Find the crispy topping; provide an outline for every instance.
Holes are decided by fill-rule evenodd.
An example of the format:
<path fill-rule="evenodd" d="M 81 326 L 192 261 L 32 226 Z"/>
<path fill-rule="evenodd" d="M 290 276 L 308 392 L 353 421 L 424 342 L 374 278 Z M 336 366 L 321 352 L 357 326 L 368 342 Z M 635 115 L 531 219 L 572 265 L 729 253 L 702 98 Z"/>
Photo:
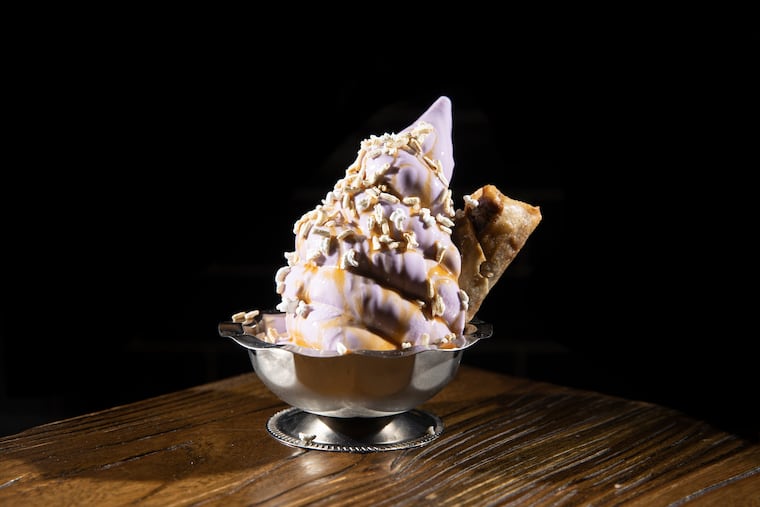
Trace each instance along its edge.
<path fill-rule="evenodd" d="M 469 306 L 469 295 L 463 290 L 459 290 L 459 294 L 461 306 L 461 310 L 466 311 L 468 310 Z"/>
<path fill-rule="evenodd" d="M 350 238 L 352 239 L 356 239 L 356 234 L 354 230 L 350 229 L 345 229 L 337 236 L 338 240 L 342 241 L 346 241 Z"/>
<path fill-rule="evenodd" d="M 309 306 L 303 301 L 301 301 L 303 300 L 299 301 L 295 312 L 298 316 L 303 318 L 307 317 L 311 310 Z"/>
<path fill-rule="evenodd" d="M 377 203 L 374 207 L 373 211 L 374 215 L 373 213 L 374 218 L 377 223 L 382 223 L 384 219 L 384 211 L 383 206 L 379 203 Z"/>
<path fill-rule="evenodd" d="M 394 225 L 397 230 L 403 230 L 403 224 L 407 217 L 403 210 L 401 208 L 397 208 L 392 212 L 390 216 L 390 220 Z"/>
<path fill-rule="evenodd" d="M 277 272 L 275 276 L 276 288 L 276 293 L 280 295 L 284 294 L 285 286 L 285 279 L 288 273 L 290 272 L 292 265 L 288 265 L 280 268 Z"/>
<path fill-rule="evenodd" d="M 299 302 L 298 298 L 290 298 L 283 296 L 282 300 L 276 307 L 277 310 L 286 313 L 295 313 Z"/>
<path fill-rule="evenodd" d="M 379 196 L 379 199 L 392 204 L 396 204 L 400 202 L 400 201 L 397 197 L 392 194 L 385 192 L 381 192 Z"/>
<path fill-rule="evenodd" d="M 323 236 L 329 237 L 331 233 L 331 231 L 327 228 L 320 226 L 314 226 L 311 230 L 312 233 Z"/>
<path fill-rule="evenodd" d="M 411 207 L 419 207 L 421 202 L 420 198 L 418 197 L 404 197 L 402 200 L 403 203 Z"/>
<path fill-rule="evenodd" d="M 403 235 L 405 239 L 407 248 L 411 248 L 413 249 L 419 246 L 419 244 L 417 241 L 415 233 L 412 231 L 408 232 L 404 232 Z"/>
<path fill-rule="evenodd" d="M 436 220 L 442 225 L 449 228 L 454 226 L 454 222 L 450 219 L 442 214 L 441 215 L 440 213 L 436 215 Z"/>
<path fill-rule="evenodd" d="M 328 237 L 324 237 L 320 243 L 320 252 L 321 252 L 323 256 L 325 256 L 329 255 L 332 237 L 330 236 L 326 236 Z"/>
<path fill-rule="evenodd" d="M 445 304 L 440 294 L 436 294 L 434 298 L 433 297 L 432 314 L 434 316 L 442 316 L 445 311 Z"/>
<path fill-rule="evenodd" d="M 279 337 L 279 334 L 276 329 L 272 327 L 268 327 L 266 333 L 265 337 L 265 341 L 269 342 L 270 343 L 276 343 Z"/>
<path fill-rule="evenodd" d="M 466 205 L 468 205 L 473 208 L 478 207 L 479 203 L 479 201 L 471 197 L 471 195 L 464 195 L 463 199 Z"/>
<path fill-rule="evenodd" d="M 429 208 L 421 208 L 419 215 L 423 221 L 423 222 L 427 227 L 431 227 L 436 224 L 436 220 L 431 214 Z"/>
<path fill-rule="evenodd" d="M 356 250 L 347 250 L 341 258 L 341 263 L 340 267 L 345 270 L 348 266 L 357 267 L 360 265 L 356 259 Z"/>

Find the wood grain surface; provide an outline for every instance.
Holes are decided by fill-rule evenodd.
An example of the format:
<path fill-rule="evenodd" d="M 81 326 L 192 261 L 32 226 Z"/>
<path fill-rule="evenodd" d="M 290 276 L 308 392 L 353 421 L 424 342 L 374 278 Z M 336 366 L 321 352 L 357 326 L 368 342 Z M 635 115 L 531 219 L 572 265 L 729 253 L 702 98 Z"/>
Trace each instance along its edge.
<path fill-rule="evenodd" d="M 328 452 L 286 446 L 266 432 L 267 419 L 286 406 L 266 389 L 253 372 L 202 386 L 38 427 L 0 439 L 0 506 L 117 505 L 179 506 L 190 505 L 356 506 L 455 505 L 573 506 L 577 505 L 692 506 L 760 506 L 760 446 L 664 407 L 563 387 L 461 366 L 456 379 L 422 408 L 439 416 L 444 424 L 443 435 L 426 445 L 412 449 L 365 453 Z"/>

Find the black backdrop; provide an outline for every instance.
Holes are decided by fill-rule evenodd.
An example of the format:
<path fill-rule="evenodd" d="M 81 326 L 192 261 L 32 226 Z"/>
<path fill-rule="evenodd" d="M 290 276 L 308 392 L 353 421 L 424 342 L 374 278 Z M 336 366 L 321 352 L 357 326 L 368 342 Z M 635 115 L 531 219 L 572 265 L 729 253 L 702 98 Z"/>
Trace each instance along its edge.
<path fill-rule="evenodd" d="M 758 424 L 746 395 L 758 386 L 750 370 L 752 343 L 731 316 L 738 311 L 726 287 L 743 279 L 730 268 L 741 264 L 741 255 L 719 256 L 735 238 L 727 230 L 730 212 L 715 199 L 740 187 L 725 173 L 737 151 L 747 153 L 751 136 L 723 115 L 736 105 L 754 107 L 745 74 L 710 53 L 679 54 L 632 47 L 608 52 L 554 47 L 541 56 L 523 60 L 507 57 L 498 66 L 472 62 L 450 67 L 388 68 L 380 54 L 309 71 L 273 69 L 274 61 L 219 59 L 214 55 L 139 52 L 136 58 L 125 48 L 107 60 L 47 61 L 48 72 L 20 82 L 24 97 L 13 140 L 18 156 L 4 178 L 4 244 L 0 400 L 4 433 L 249 371 L 247 355 L 216 334 L 216 324 L 236 311 L 275 305 L 273 274 L 292 245 L 292 223 L 322 198 L 353 160 L 362 138 L 405 128 L 441 94 L 453 99 L 455 170 L 452 185 L 456 197 L 492 182 L 507 194 L 542 207 L 543 221 L 481 310 L 480 317 L 495 324 L 496 336 L 465 353 L 464 362 L 500 371 L 669 405 L 734 431 L 756 437 Z"/>

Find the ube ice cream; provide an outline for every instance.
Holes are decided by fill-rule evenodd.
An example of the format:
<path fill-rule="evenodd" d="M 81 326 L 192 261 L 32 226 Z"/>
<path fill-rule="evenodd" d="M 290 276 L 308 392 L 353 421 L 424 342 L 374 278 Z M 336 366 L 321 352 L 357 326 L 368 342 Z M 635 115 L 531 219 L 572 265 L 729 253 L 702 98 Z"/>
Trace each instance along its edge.
<path fill-rule="evenodd" d="M 358 350 L 390 350 L 421 346 L 446 347 L 463 334 L 469 297 L 457 284 L 461 267 L 460 253 L 451 238 L 455 210 L 449 185 L 453 170 L 451 101 L 446 97 L 439 97 L 417 121 L 397 134 L 374 135 L 362 142 L 355 161 L 317 207 L 303 215 L 294 225 L 295 250 L 285 254 L 288 264 L 276 273 L 276 291 L 283 298 L 277 309 L 285 313 L 286 332 L 268 339 L 322 350 L 348 353 Z"/>

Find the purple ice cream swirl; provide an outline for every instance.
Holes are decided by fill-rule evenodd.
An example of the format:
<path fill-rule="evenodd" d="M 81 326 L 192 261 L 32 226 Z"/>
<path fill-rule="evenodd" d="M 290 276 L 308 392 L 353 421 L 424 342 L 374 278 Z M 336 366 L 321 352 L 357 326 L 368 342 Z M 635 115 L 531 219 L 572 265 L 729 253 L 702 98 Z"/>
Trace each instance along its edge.
<path fill-rule="evenodd" d="M 417 121 L 397 134 L 375 135 L 363 141 L 355 161 L 317 207 L 303 215 L 294 225 L 295 251 L 284 254 L 289 264 L 278 271 L 275 278 L 277 292 L 283 299 L 277 308 L 285 313 L 287 335 L 272 339 L 315 349 L 345 353 L 358 350 L 392 350 L 418 346 L 445 347 L 463 334 L 468 297 L 458 286 L 461 263 L 460 253 L 451 238 L 454 209 L 449 183 L 453 170 L 451 131 L 451 101 L 441 96 Z"/>

